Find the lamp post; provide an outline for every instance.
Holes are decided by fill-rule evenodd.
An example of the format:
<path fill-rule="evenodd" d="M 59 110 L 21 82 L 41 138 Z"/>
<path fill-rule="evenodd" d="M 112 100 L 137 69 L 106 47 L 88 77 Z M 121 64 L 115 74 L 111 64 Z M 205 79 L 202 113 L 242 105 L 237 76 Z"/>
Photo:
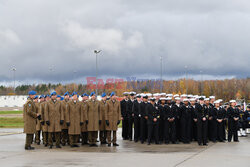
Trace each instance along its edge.
<path fill-rule="evenodd" d="M 98 86 L 97 88 L 98 82 L 98 65 L 97 60 L 98 54 L 102 51 L 100 50 L 94 50 L 94 52 L 96 55 L 96 95 L 98 95 Z"/>
<path fill-rule="evenodd" d="M 13 75 L 14 85 L 14 95 L 15 93 L 15 76 L 16 68 L 14 66 L 11 70 L 13 71 Z"/>
<path fill-rule="evenodd" d="M 161 70 L 160 68 L 161 72 L 160 74 L 161 76 L 160 77 L 161 81 L 160 90 L 162 93 L 163 86 L 162 73 L 162 56 L 160 56 L 160 62 L 161 60 L 160 65 Z"/>
<path fill-rule="evenodd" d="M 188 90 L 187 77 L 187 68 L 188 68 L 186 64 L 185 69 L 185 80 L 186 90 L 186 94 L 188 94 Z"/>

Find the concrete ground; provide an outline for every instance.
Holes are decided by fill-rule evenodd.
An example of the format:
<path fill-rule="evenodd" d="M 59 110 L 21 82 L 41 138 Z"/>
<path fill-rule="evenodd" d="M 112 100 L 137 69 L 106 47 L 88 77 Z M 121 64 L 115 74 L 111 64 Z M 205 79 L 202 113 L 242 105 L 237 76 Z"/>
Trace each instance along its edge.
<path fill-rule="evenodd" d="M 225 166 L 230 167 L 230 166 L 234 167 L 238 165 L 241 167 L 250 167 L 250 137 L 241 137 L 239 143 L 209 143 L 209 145 L 200 147 L 195 143 L 189 144 L 151 145 L 149 146 L 145 144 L 136 143 L 128 141 L 123 141 L 120 136 L 120 129 L 118 133 L 119 138 L 118 139 L 119 147 L 114 147 L 100 146 L 96 148 L 91 148 L 87 146 L 82 146 L 79 148 L 71 148 L 67 146 L 60 149 L 53 149 L 51 150 L 41 145 L 40 146 L 34 145 L 36 149 L 33 151 L 25 151 L 24 149 L 25 135 L 21 133 L 23 129 L 0 129 L 0 164 L 2 167 L 13 166 L 21 167 L 22 166 L 28 167 L 41 166 L 87 166 L 116 167 L 141 166 L 145 167 L 147 166 L 154 167 L 161 166 L 168 167 L 181 166 L 186 167 L 190 166 L 194 167 L 199 166 L 206 167 Z"/>

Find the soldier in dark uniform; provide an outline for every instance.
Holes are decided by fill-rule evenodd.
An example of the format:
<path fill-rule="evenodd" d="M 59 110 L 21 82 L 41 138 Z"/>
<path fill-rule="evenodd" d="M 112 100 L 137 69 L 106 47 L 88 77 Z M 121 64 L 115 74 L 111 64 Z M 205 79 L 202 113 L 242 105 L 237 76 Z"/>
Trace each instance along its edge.
<path fill-rule="evenodd" d="M 189 102 L 188 99 L 183 99 L 184 105 L 182 105 L 180 109 L 181 112 L 180 116 L 181 132 L 181 139 L 183 143 L 188 144 L 190 143 L 191 139 L 191 131 L 192 125 L 191 127 L 192 119 L 192 109 L 190 105 L 189 106 Z"/>
<path fill-rule="evenodd" d="M 206 98 L 205 101 L 206 105 L 208 109 L 209 116 L 208 123 L 208 131 L 209 129 L 208 134 L 209 140 L 213 142 L 216 142 L 217 133 L 217 129 L 215 128 L 217 128 L 216 124 L 217 126 L 216 119 L 217 119 L 216 112 L 214 112 L 214 105 L 211 103 L 209 103 L 214 101 L 212 100 L 211 102 L 209 98 Z"/>
<path fill-rule="evenodd" d="M 175 98 L 175 103 L 173 104 L 172 109 L 175 114 L 175 118 L 176 132 L 176 142 L 179 143 L 177 142 L 181 141 L 181 133 L 180 118 L 180 111 L 181 103 L 180 105 L 181 100 L 180 102 L 181 99 L 178 97 Z"/>
<path fill-rule="evenodd" d="M 146 107 L 149 103 L 148 102 L 148 97 L 147 95 L 143 95 L 143 100 L 140 104 L 139 110 L 140 124 L 140 139 L 142 144 L 144 143 L 147 138 L 147 120 L 146 111 Z"/>
<path fill-rule="evenodd" d="M 203 145 L 207 145 L 207 140 L 208 118 L 209 117 L 208 108 L 206 104 L 204 104 L 204 98 L 200 98 L 199 100 L 200 104 L 198 105 L 197 106 L 197 140 L 199 145 L 202 145 L 203 142 Z"/>
<path fill-rule="evenodd" d="M 214 104 L 214 112 L 215 112 L 217 116 L 216 120 L 217 124 L 217 140 L 220 142 L 224 142 L 223 133 L 224 135 L 223 130 L 224 130 L 223 127 L 224 126 L 223 121 L 225 117 L 225 110 L 224 108 L 220 106 L 220 101 L 215 101 Z"/>
<path fill-rule="evenodd" d="M 136 93 L 134 92 L 130 92 L 130 97 L 126 104 L 126 111 L 128 115 L 128 137 L 131 142 L 133 138 L 133 129 L 134 119 L 134 115 L 132 111 L 133 104 L 135 99 L 134 98 L 134 97 Z"/>
<path fill-rule="evenodd" d="M 120 102 L 121 107 L 122 123 L 122 136 L 123 140 L 128 140 L 128 114 L 126 109 L 128 100 L 129 100 L 128 97 L 129 93 L 128 92 L 124 92 L 123 95 L 124 95 L 124 99 Z"/>
<path fill-rule="evenodd" d="M 164 142 L 165 136 L 165 117 L 167 110 L 169 107 L 165 104 L 166 100 L 166 98 L 162 97 L 159 100 L 159 104 L 157 105 L 159 110 L 160 117 L 159 122 L 159 142 L 162 143 Z"/>
<path fill-rule="evenodd" d="M 231 100 L 230 103 L 231 106 L 229 107 L 227 111 L 228 115 L 228 142 L 231 142 L 232 138 L 233 135 L 234 141 L 234 142 L 238 142 L 239 141 L 238 138 L 237 130 L 238 130 L 239 113 L 239 112 L 238 108 L 235 107 L 236 103 L 236 101 L 235 100 Z"/>
<path fill-rule="evenodd" d="M 138 141 L 140 138 L 140 118 L 139 113 L 140 115 L 139 111 L 141 100 L 141 95 L 137 94 L 139 95 L 136 95 L 136 99 L 133 104 L 132 111 L 132 112 L 134 115 L 134 141 L 137 142 L 138 142 Z"/>
<path fill-rule="evenodd" d="M 191 97 L 190 102 L 192 109 L 192 139 L 194 139 L 194 141 L 197 141 L 197 107 L 198 103 L 196 103 L 196 99 L 195 98 L 192 98 Z"/>
<path fill-rule="evenodd" d="M 169 97 L 167 99 L 166 97 L 167 103 L 166 107 L 167 105 L 166 111 L 164 116 L 165 124 L 164 129 L 165 127 L 164 132 L 165 144 L 169 144 L 170 140 L 174 145 L 176 142 L 176 131 L 175 120 L 176 114 L 175 109 L 172 104 L 172 99 L 173 98 Z"/>
<path fill-rule="evenodd" d="M 243 107 L 244 106 L 240 106 L 238 107 L 239 109 L 239 116 L 240 114 L 239 125 L 240 126 L 239 133 L 242 134 L 240 135 L 244 137 L 248 136 L 246 134 L 247 120 L 248 116 L 248 112 L 245 111 Z"/>
<path fill-rule="evenodd" d="M 158 108 L 155 104 L 155 98 L 150 98 L 150 104 L 147 105 L 146 110 L 146 116 L 148 117 L 147 121 L 148 129 L 148 145 L 152 144 L 151 143 L 152 137 L 154 137 L 155 143 L 158 144 L 159 144 L 159 120 L 160 116 Z"/>

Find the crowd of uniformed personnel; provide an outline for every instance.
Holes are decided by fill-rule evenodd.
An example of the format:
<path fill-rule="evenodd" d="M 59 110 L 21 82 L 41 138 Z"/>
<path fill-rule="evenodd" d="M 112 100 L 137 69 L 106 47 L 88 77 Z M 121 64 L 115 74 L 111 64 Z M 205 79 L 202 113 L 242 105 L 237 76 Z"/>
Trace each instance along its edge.
<path fill-rule="evenodd" d="M 119 146 L 116 142 L 116 132 L 121 119 L 121 112 L 120 103 L 117 99 L 117 97 L 113 91 L 110 95 L 110 99 L 108 101 L 105 93 L 102 94 L 102 100 L 98 102 L 94 91 L 90 95 L 84 94 L 82 96 L 82 101 L 79 101 L 77 92 L 73 92 L 72 95 L 67 92 L 62 97 L 53 92 L 49 95 L 37 97 L 35 91 L 30 91 L 28 99 L 24 106 L 24 133 L 26 133 L 26 137 L 25 150 L 31 150 L 35 148 L 30 145 L 34 142 L 39 145 L 41 142 L 40 135 L 42 131 L 42 140 L 45 147 L 53 148 L 54 142 L 57 149 L 62 147 L 61 146 L 69 145 L 72 147 L 79 147 L 78 143 L 81 140 L 82 145 L 88 145 L 95 148 L 97 145 L 98 131 L 101 144 L 106 144 L 111 147 L 111 143 L 115 146 Z M 32 140 L 35 133 L 35 141 Z M 111 135 L 113 136 L 111 140 Z"/>
<path fill-rule="evenodd" d="M 127 140 L 144 143 L 145 141 L 149 145 L 153 142 L 156 144 L 167 144 L 171 143 L 175 144 L 180 142 L 188 144 L 193 141 L 197 141 L 199 145 L 207 145 L 208 141 L 217 142 L 226 142 L 226 128 L 228 132 L 227 141 L 231 143 L 232 137 L 235 142 L 238 142 L 238 131 L 242 136 L 246 136 L 246 129 L 248 122 L 247 118 L 250 116 L 250 106 L 247 106 L 247 110 L 245 112 L 240 105 L 236 105 L 236 101 L 231 99 L 229 103 L 222 104 L 223 100 L 221 99 L 215 100 L 215 96 L 211 96 L 207 98 L 204 96 L 182 94 L 182 96 L 163 93 L 147 94 L 136 94 L 136 92 L 124 92 L 124 98 L 121 102 L 122 122 L 122 136 L 124 140 Z"/>
<path fill-rule="evenodd" d="M 116 133 L 121 119 L 122 121 L 122 136 L 123 140 L 127 140 L 150 144 L 153 142 L 156 144 L 167 144 L 171 143 L 175 144 L 180 142 L 189 143 L 193 141 L 197 141 L 199 145 L 207 145 L 208 141 L 217 142 L 215 141 L 224 142 L 226 139 L 226 129 L 228 129 L 227 141 L 231 143 L 232 137 L 235 142 L 238 142 L 238 133 L 246 136 L 247 119 L 250 112 L 250 106 L 248 106 L 246 111 L 242 110 L 241 106 L 237 106 L 235 100 L 231 100 L 230 102 L 223 105 L 221 99 L 215 100 L 214 95 L 207 98 L 203 96 L 183 95 L 182 96 L 163 93 L 149 94 L 137 94 L 134 92 L 124 92 L 123 100 L 119 101 L 113 91 L 108 98 L 104 92 L 101 96 L 102 98 L 99 102 L 94 91 L 89 95 L 85 94 L 81 95 L 82 101 L 77 100 L 79 96 L 76 91 L 72 93 L 66 92 L 63 97 L 54 92 L 49 95 L 45 95 L 37 96 L 35 91 L 30 91 L 28 99 L 24 106 L 24 132 L 26 135 L 25 150 L 31 150 L 35 148 L 30 145 L 34 142 L 39 145 L 41 144 L 41 133 L 42 135 L 42 142 L 44 146 L 52 149 L 55 143 L 56 148 L 61 148 L 61 146 L 69 145 L 72 147 L 79 147 L 79 141 L 83 145 L 88 145 L 95 148 L 97 145 L 98 131 L 100 143 L 110 146 L 118 146 Z"/>

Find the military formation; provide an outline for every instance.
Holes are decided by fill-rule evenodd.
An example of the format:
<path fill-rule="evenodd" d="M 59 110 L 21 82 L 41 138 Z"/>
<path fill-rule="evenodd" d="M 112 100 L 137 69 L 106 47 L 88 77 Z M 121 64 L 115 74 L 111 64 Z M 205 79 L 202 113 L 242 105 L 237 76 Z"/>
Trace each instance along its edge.
<path fill-rule="evenodd" d="M 108 97 L 105 92 L 101 96 L 101 101 L 98 100 L 94 91 L 89 95 L 85 93 L 81 96 L 83 100 L 79 101 L 79 96 L 76 91 L 71 94 L 67 91 L 63 97 L 54 92 L 49 95 L 45 95 L 37 96 L 35 91 L 30 91 L 27 101 L 24 105 L 24 132 L 26 135 L 25 150 L 33 150 L 32 143 L 41 144 L 51 149 L 55 146 L 57 148 L 68 145 L 72 147 L 79 147 L 79 143 L 93 147 L 97 147 L 97 141 L 102 145 L 113 146 L 119 146 L 117 142 L 117 130 L 121 120 L 122 122 L 122 139 L 136 142 L 147 143 L 149 146 L 151 143 L 160 144 L 176 144 L 181 142 L 187 144 L 197 140 L 198 145 L 207 145 L 209 141 L 214 142 L 221 142 L 230 141 L 239 142 L 238 136 L 246 136 L 246 132 L 250 110 L 250 106 L 247 106 L 247 111 L 243 110 L 242 106 L 236 105 L 236 101 L 232 100 L 228 103 L 224 103 L 221 99 L 215 100 L 214 95 L 207 98 L 203 96 L 191 95 L 181 94 L 183 95 L 175 95 L 163 93 L 148 94 L 136 94 L 136 92 L 123 92 L 124 97 L 120 102 L 113 91 Z"/>
<path fill-rule="evenodd" d="M 101 144 L 107 144 L 107 146 L 118 146 L 116 132 L 121 119 L 121 110 L 120 103 L 117 99 L 117 97 L 113 91 L 110 95 L 109 101 L 105 93 L 102 94 L 102 100 L 98 102 L 94 91 L 90 95 L 84 94 L 82 96 L 82 101 L 77 100 L 79 96 L 76 91 L 71 94 L 66 92 L 63 97 L 59 96 L 56 92 L 53 92 L 49 95 L 37 97 L 35 91 L 30 91 L 28 99 L 24 106 L 24 132 L 26 135 L 25 150 L 32 150 L 35 148 L 30 145 L 34 142 L 39 145 L 41 144 L 41 133 L 42 135 L 42 142 L 45 147 L 49 147 L 51 150 L 54 146 L 57 148 L 61 148 L 62 146 L 69 145 L 72 147 L 79 147 L 78 143 L 81 142 L 82 145 L 88 145 L 93 148 L 97 146 L 98 131 Z M 35 139 L 33 138 L 35 133 Z"/>

